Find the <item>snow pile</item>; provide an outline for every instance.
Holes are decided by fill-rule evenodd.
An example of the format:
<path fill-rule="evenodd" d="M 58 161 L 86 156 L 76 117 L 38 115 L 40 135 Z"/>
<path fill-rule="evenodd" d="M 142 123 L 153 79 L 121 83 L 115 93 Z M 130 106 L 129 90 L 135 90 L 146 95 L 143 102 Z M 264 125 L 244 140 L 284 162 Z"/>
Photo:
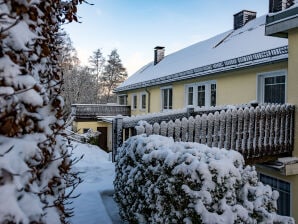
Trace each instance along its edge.
<path fill-rule="evenodd" d="M 235 151 L 208 147 L 197 143 L 174 142 L 172 138 L 155 135 L 148 136 L 140 135 L 128 139 L 118 151 L 116 159 L 116 177 L 114 183 L 116 201 L 119 205 L 121 217 L 130 223 L 254 223 L 294 223 L 293 218 L 276 215 L 276 202 L 278 198 L 278 192 L 258 182 L 257 174 L 254 167 L 244 167 L 243 157 Z"/>

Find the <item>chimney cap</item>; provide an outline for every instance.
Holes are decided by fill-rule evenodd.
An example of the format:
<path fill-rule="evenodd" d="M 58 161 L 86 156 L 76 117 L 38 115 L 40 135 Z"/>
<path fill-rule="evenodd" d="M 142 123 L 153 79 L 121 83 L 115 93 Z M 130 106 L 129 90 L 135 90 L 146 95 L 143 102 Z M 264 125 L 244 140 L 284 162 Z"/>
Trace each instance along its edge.
<path fill-rule="evenodd" d="M 234 14 L 234 16 L 240 14 L 241 13 L 245 13 L 243 12 L 248 13 L 256 14 L 256 12 L 254 11 L 243 9 L 245 10 L 242 10 Z"/>
<path fill-rule="evenodd" d="M 158 50 L 166 48 L 162 46 L 157 46 L 153 49 Z"/>

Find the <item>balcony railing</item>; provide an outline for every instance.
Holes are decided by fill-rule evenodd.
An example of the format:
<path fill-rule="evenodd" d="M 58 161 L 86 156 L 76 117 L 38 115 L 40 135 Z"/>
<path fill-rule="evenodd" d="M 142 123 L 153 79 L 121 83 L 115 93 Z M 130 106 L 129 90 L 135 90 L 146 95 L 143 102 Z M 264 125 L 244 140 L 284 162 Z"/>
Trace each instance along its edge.
<path fill-rule="evenodd" d="M 179 113 L 175 113 L 154 115 L 149 115 L 123 119 L 118 116 L 113 122 L 113 158 L 115 159 L 117 148 L 121 146 L 124 140 L 131 136 L 144 133 L 148 135 L 155 134 L 171 137 L 176 141 L 195 142 L 208 145 L 210 147 L 216 147 L 236 150 L 242 154 L 247 163 L 266 162 L 281 156 L 290 156 L 293 150 L 294 130 L 294 115 L 295 107 L 289 104 L 277 105 L 268 105 L 255 106 L 245 105 L 234 107 L 215 107 L 209 110 L 190 108 Z"/>
<path fill-rule="evenodd" d="M 129 106 L 113 104 L 74 104 L 71 106 L 72 112 L 71 110 L 72 116 L 73 116 L 77 119 L 95 119 L 99 116 L 118 116 L 116 115 L 130 116 L 131 112 L 131 110 Z"/>

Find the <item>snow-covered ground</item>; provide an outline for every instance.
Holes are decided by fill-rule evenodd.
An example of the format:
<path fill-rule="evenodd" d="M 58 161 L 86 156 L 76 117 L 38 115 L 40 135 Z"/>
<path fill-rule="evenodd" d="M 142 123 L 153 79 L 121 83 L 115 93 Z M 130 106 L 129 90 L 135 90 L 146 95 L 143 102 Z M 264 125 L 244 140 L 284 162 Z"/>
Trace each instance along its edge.
<path fill-rule="evenodd" d="M 74 143 L 75 147 L 73 157 L 79 157 L 84 153 L 84 158 L 77 163 L 74 168 L 79 171 L 84 172 L 81 176 L 84 180 L 75 191 L 75 194 L 81 194 L 78 198 L 74 199 L 72 204 L 69 206 L 74 207 L 74 216 L 69 220 L 73 224 L 97 224 L 101 223 L 108 224 L 112 224 L 121 223 L 118 213 L 118 208 L 112 197 L 114 189 L 113 184 L 115 171 L 114 170 L 114 164 L 109 159 L 109 155 L 98 147 L 90 145 Z"/>

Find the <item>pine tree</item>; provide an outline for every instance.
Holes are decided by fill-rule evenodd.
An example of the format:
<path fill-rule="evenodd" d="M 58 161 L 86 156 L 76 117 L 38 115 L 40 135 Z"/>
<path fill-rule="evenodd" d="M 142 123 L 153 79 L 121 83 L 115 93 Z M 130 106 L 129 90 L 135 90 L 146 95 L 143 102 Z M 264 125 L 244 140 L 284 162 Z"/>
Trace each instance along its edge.
<path fill-rule="evenodd" d="M 104 67 L 103 73 L 102 75 L 101 82 L 104 88 L 103 98 L 104 97 L 105 98 L 105 102 L 107 103 L 112 101 L 113 92 L 112 92 L 114 88 L 115 88 L 127 78 L 127 74 L 126 70 L 123 66 L 119 55 L 116 49 L 114 49 L 108 57 L 107 63 Z"/>
<path fill-rule="evenodd" d="M 89 63 L 91 64 L 91 68 L 94 72 L 96 76 L 98 81 L 100 80 L 100 77 L 102 73 L 103 68 L 105 61 L 105 59 L 100 49 L 98 49 L 93 52 L 92 56 L 89 57 Z"/>
<path fill-rule="evenodd" d="M 64 135 L 63 107 L 65 103 L 60 95 L 62 80 L 61 69 L 59 63 L 60 50 L 59 45 L 61 38 L 59 34 L 60 25 L 65 22 L 77 21 L 76 13 L 78 4 L 84 2 L 83 0 L 37 0 L 33 1 L 21 0 L 4 0 L 0 4 L 0 108 L 0 204 L 4 205 L 8 202 L 9 206 L 0 206 L 0 223 L 66 223 L 65 218 L 71 215 L 71 211 L 67 211 L 64 206 L 69 195 L 65 191 L 66 187 L 75 187 L 80 181 L 74 173 L 70 173 L 72 162 L 69 156 Z"/>

